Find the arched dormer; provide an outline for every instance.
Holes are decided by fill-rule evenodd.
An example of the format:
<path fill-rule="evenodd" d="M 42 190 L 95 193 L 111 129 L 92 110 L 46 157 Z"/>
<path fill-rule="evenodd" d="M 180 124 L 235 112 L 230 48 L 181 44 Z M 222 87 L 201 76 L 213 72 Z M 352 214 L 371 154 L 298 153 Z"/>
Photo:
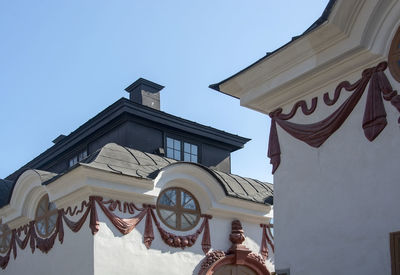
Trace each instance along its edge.
<path fill-rule="evenodd" d="M 10 224 L 17 222 L 26 222 L 35 218 L 35 212 L 36 206 L 39 201 L 43 196 L 47 194 L 46 187 L 41 184 L 56 175 L 45 171 L 30 169 L 21 174 L 17 180 L 13 188 L 9 204 L 2 209 L 6 213 L 5 217 L 4 222 L 11 222 Z"/>
<path fill-rule="evenodd" d="M 177 162 L 164 167 L 158 174 L 154 181 L 155 185 L 154 189 L 148 193 L 158 196 L 162 190 L 173 187 L 183 188 L 192 194 L 197 198 L 202 213 L 206 214 L 210 214 L 216 211 L 223 215 L 232 218 L 234 213 L 241 212 L 246 215 L 249 219 L 259 219 L 260 222 L 265 222 L 265 219 L 272 210 L 272 200 L 268 200 L 272 197 L 272 190 L 265 184 L 258 182 L 253 182 L 249 179 L 244 178 L 234 175 L 219 172 L 197 164 L 181 162 Z"/>

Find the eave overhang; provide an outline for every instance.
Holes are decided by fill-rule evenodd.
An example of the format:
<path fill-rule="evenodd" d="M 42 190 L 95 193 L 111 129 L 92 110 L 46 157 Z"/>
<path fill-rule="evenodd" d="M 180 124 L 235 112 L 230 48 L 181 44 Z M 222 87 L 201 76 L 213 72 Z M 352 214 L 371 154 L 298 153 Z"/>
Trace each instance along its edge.
<path fill-rule="evenodd" d="M 210 85 L 213 89 L 240 99 L 241 105 L 267 114 L 277 108 L 296 101 L 328 85 L 342 81 L 345 75 L 376 64 L 384 59 L 382 52 L 385 52 L 386 43 L 392 34 L 379 32 L 384 24 L 392 24 L 388 17 L 395 17 L 394 7 L 397 1 L 365 1 L 361 0 L 351 1 L 344 1 L 338 0 L 329 2 L 330 8 L 329 16 L 316 27 L 297 38 L 238 73 L 227 79 L 216 84 Z M 374 41 L 385 41 L 379 44 Z"/>
<path fill-rule="evenodd" d="M 133 102 L 125 98 L 121 98 L 116 102 L 85 123 L 41 154 L 10 175 L 5 180 L 13 180 L 24 171 L 31 168 L 41 167 L 55 158 L 74 147 L 78 143 L 94 134 L 95 132 L 105 130 L 105 126 L 119 119 L 123 119 L 127 117 L 132 116 L 186 132 L 214 141 L 218 142 L 232 152 L 243 147 L 250 139 L 236 135 L 188 120 Z"/>

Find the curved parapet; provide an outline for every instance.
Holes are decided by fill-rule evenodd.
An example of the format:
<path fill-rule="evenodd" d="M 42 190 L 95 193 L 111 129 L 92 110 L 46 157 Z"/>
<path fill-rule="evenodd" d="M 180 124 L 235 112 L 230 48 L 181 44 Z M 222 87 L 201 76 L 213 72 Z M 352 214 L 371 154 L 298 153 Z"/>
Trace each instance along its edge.
<path fill-rule="evenodd" d="M 4 222 L 11 221 L 17 219 L 27 219 L 29 220 L 34 218 L 34 211 L 35 207 L 33 207 L 42 196 L 47 193 L 46 188 L 42 184 L 48 180 L 56 176 L 56 174 L 39 170 L 31 169 L 27 170 L 19 176 L 10 192 L 12 191 L 12 194 L 9 195 L 10 199 L 7 205 L 1 209 L 4 214 Z"/>

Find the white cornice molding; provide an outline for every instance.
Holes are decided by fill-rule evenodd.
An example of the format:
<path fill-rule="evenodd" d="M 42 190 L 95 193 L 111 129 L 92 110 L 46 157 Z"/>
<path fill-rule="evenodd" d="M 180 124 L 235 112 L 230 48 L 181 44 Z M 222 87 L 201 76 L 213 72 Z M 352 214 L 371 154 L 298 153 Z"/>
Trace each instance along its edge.
<path fill-rule="evenodd" d="M 30 220 L 34 218 L 35 212 L 35 208 L 31 207 L 46 193 L 46 188 L 41 184 L 50 178 L 54 177 L 57 174 L 50 173 L 45 171 L 35 170 L 31 169 L 26 171 L 20 175 L 15 184 L 10 201 L 9 205 L 0 209 L 0 214 L 3 218 L 3 222 L 7 222 L 18 219 L 18 220 L 23 221 Z"/>
<path fill-rule="evenodd" d="M 155 187 L 153 191 L 150 191 L 156 198 L 162 189 L 170 187 L 180 187 L 189 191 L 198 199 L 202 212 L 210 215 L 233 219 L 238 218 L 244 221 L 260 223 L 264 223 L 268 222 L 270 218 L 269 214 L 272 207 L 271 206 L 226 196 L 224 191 L 217 180 L 202 168 L 197 166 L 186 163 L 181 163 L 165 167 L 155 180 Z"/>
<path fill-rule="evenodd" d="M 34 170 L 27 171 L 18 179 L 10 204 L 0 209 L 0 213 L 4 222 L 8 223 L 10 227 L 16 228 L 25 224 L 34 219 L 37 203 L 44 194 L 48 194 L 50 201 L 54 202 L 58 208 L 75 207 L 92 195 L 140 204 L 155 204 L 160 191 L 164 188 L 175 186 L 184 188 L 195 194 L 201 204 L 203 214 L 220 215 L 227 218 L 238 218 L 249 221 L 264 223 L 269 220 L 270 206 L 234 198 L 227 197 L 216 179 L 203 169 L 195 165 L 183 163 L 167 167 L 160 172 L 155 180 L 134 177 L 111 172 L 83 165 L 78 166 L 61 176 L 54 179 L 45 185 L 41 185 L 45 180 Z"/>
<path fill-rule="evenodd" d="M 268 113 L 286 104 L 294 102 L 331 84 L 335 81 L 338 83 L 344 80 L 352 72 L 366 68 L 385 59 L 385 55 L 393 29 L 398 24 L 400 11 L 400 2 L 395 0 L 354 0 L 348 1 L 338 0 L 327 21 L 316 29 L 294 41 L 262 61 L 222 84 L 218 87 L 223 92 L 240 98 L 241 105 L 264 113 Z"/>

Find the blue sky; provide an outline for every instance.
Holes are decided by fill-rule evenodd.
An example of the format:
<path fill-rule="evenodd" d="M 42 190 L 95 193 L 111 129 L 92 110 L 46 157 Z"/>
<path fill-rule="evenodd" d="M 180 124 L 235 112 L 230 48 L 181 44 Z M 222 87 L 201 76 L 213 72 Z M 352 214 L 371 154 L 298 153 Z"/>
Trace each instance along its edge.
<path fill-rule="evenodd" d="M 78 0 L 60 1 L 23 1 L 0 1 L 0 125 L 1 129 L 0 140 L 0 178 L 4 178 L 51 146 L 52 140 L 60 134 L 68 134 L 105 108 L 120 98 L 129 96 L 123 89 L 141 76 L 166 87 L 161 91 L 161 110 L 178 116 L 252 139 L 244 148 L 232 154 L 232 173 L 272 182 L 271 169 L 266 153 L 269 121 L 266 116 L 240 106 L 238 100 L 209 89 L 208 85 L 221 81 L 261 58 L 266 52 L 274 50 L 305 30 L 322 14 L 328 0 L 289 0 L 285 1 L 259 0 L 240 1 L 236 0 L 170 1 L 101 1 Z"/>

